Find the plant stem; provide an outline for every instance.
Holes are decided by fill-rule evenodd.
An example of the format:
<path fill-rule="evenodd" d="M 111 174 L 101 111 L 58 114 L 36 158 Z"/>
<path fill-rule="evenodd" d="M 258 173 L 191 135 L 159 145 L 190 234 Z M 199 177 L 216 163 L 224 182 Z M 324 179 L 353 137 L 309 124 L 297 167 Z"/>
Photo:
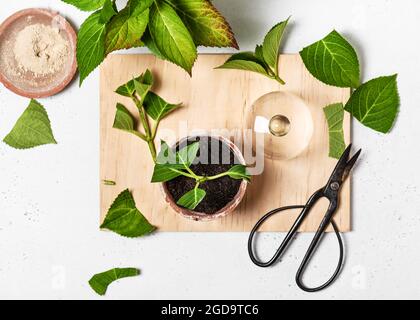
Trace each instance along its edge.
<path fill-rule="evenodd" d="M 138 109 L 140 117 L 140 120 L 145 131 L 146 139 L 153 161 L 156 163 L 156 156 L 157 158 L 156 148 L 154 142 L 154 137 L 152 134 L 148 120 L 146 116 L 142 102 L 134 95 L 131 97 Z M 154 135 L 156 134 L 155 132 Z"/>
<path fill-rule="evenodd" d="M 174 169 L 170 169 L 173 171 L 180 174 L 180 175 L 184 175 L 183 176 L 191 178 L 197 181 L 203 178 L 204 177 L 202 177 L 195 175 L 191 170 L 192 174 L 185 172 L 181 170 Z"/>
<path fill-rule="evenodd" d="M 204 181 L 211 180 L 216 180 L 223 177 L 228 175 L 228 172 L 226 172 L 213 176 L 209 177 L 205 177 L 206 180 Z"/>

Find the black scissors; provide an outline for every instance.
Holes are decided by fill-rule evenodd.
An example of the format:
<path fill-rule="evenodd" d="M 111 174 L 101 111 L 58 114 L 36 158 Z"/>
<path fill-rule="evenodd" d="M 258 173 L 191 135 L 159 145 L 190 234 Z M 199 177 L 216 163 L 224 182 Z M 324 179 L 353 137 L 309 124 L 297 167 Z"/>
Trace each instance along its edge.
<path fill-rule="evenodd" d="M 260 267 L 269 267 L 275 264 L 277 260 L 281 257 L 296 234 L 305 219 L 318 200 L 325 197 L 330 203 L 328 209 L 308 249 L 296 274 L 296 284 L 303 290 L 307 292 L 315 292 L 320 291 L 326 288 L 334 282 L 340 273 L 343 264 L 344 254 L 344 248 L 342 239 L 338 228 L 333 219 L 335 213 L 338 207 L 339 192 L 343 183 L 349 175 L 361 152 L 360 149 L 350 160 L 351 143 L 342 155 L 326 185 L 311 196 L 306 205 L 289 206 L 276 209 L 268 213 L 260 219 L 254 227 L 250 234 L 248 242 L 248 252 L 253 263 Z M 338 265 L 334 273 L 330 279 L 322 285 L 314 288 L 310 288 L 304 285 L 302 281 L 303 274 L 310 260 L 329 224 L 331 224 L 337 237 L 339 246 L 340 253 Z M 253 240 L 255 234 L 263 223 L 272 216 L 280 212 L 293 209 L 303 209 L 299 215 L 283 241 L 272 258 L 267 262 L 263 262 L 257 259 L 254 251 Z"/>

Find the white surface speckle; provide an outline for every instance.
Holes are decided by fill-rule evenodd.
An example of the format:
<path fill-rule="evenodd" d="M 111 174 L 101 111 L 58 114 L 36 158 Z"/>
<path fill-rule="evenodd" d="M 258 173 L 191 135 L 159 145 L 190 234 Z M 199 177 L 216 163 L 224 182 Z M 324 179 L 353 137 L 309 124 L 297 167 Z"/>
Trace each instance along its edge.
<path fill-rule="evenodd" d="M 420 25 L 418 18 L 420 3 L 416 0 L 349 0 L 345 2 L 332 0 L 284 0 L 280 1 L 216 0 L 215 4 L 231 23 L 242 49 L 251 51 L 273 24 L 292 15 L 293 19 L 285 47 L 285 52 L 294 52 L 319 39 L 335 28 L 348 37 L 357 48 L 362 61 L 364 81 L 377 76 L 399 73 L 399 86 L 402 103 L 398 121 L 391 135 L 378 134 L 354 122 L 354 144 L 364 150 L 363 156 L 353 176 L 353 232 L 345 235 L 347 256 L 345 268 L 339 280 L 329 289 L 317 294 L 306 294 L 296 288 L 294 275 L 312 235 L 301 235 L 282 259 L 282 263 L 268 269 L 259 269 L 250 263 L 246 247 L 248 235 L 243 233 L 190 234 L 158 233 L 145 239 L 131 240 L 98 230 L 99 202 L 99 109 L 98 72 L 93 73 L 80 89 L 76 81 L 64 92 L 52 98 L 40 100 L 47 109 L 58 144 L 25 151 L 14 150 L 0 143 L 0 298 L 98 298 L 89 287 L 87 281 L 95 273 L 119 266 L 133 266 L 142 269 L 142 275 L 111 286 L 105 298 L 168 299 L 198 298 L 203 299 L 263 299 L 324 298 L 329 299 L 358 298 L 420 298 L 419 284 L 420 202 L 418 163 L 420 156 L 418 139 L 420 135 L 419 44 L 414 40 Z M 0 21 L 21 8 L 41 6 L 58 10 L 78 26 L 87 15 L 58 0 L 21 0 L 2 3 Z M 330 235 L 311 265 L 307 280 L 309 284 L 317 284 L 328 277 L 337 260 L 336 242 Z M 0 86 L 0 137 L 4 137 L 28 104 L 28 100 L 17 96 Z M 273 244 L 265 246 L 264 254 L 268 254 L 283 237 L 269 233 L 260 240 Z M 205 48 L 201 52 L 225 52 L 230 50 Z M 146 52 L 143 48 L 131 52 Z"/>

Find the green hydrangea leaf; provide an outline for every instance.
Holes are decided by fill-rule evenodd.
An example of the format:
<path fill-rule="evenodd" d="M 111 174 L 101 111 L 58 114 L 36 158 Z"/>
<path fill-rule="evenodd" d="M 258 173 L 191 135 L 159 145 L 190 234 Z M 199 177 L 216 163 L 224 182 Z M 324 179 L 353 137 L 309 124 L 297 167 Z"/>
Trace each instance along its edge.
<path fill-rule="evenodd" d="M 130 112 L 123 104 L 119 103 L 117 103 L 116 110 L 116 114 L 114 119 L 113 128 L 121 130 L 135 135 L 136 136 L 142 138 L 140 139 L 145 139 L 145 138 L 141 133 L 136 130 L 135 122 L 134 118 Z"/>
<path fill-rule="evenodd" d="M 202 201 L 205 197 L 206 195 L 206 191 L 202 189 L 198 188 L 194 188 L 194 189 L 190 191 L 185 194 L 177 201 L 177 205 L 186 208 L 190 210 L 194 210 Z"/>
<path fill-rule="evenodd" d="M 159 58 L 163 60 L 167 60 L 165 56 L 160 52 L 150 34 L 150 31 L 148 26 L 146 30 L 147 31 L 145 31 L 141 40 L 154 55 Z"/>
<path fill-rule="evenodd" d="M 101 11 L 101 15 L 99 21 L 100 23 L 105 24 L 109 22 L 113 16 L 115 16 L 117 13 L 118 12 L 115 4 L 112 0 L 105 0 L 104 6 L 103 7 Z"/>
<path fill-rule="evenodd" d="M 303 49 L 300 54 L 307 69 L 317 79 L 329 85 L 340 87 L 344 87 L 357 88 L 360 84 L 360 68 L 357 53 L 347 40 L 334 30 L 323 39 Z"/>
<path fill-rule="evenodd" d="M 159 96 L 153 92 L 149 92 L 146 96 L 144 102 L 144 106 L 147 113 L 151 118 L 158 122 L 160 121 L 170 113 L 177 109 L 181 107 L 181 104 L 171 104 L 167 102 Z"/>
<path fill-rule="evenodd" d="M 61 0 L 64 2 L 72 5 L 83 11 L 94 11 L 102 7 L 104 4 L 106 0 Z"/>
<path fill-rule="evenodd" d="M 197 157 L 198 151 L 200 146 L 198 142 L 196 142 L 184 147 L 179 151 L 174 156 L 172 151 L 165 142 L 162 142 L 161 150 L 157 158 L 157 162 L 154 168 L 152 179 L 152 183 L 164 182 L 172 180 L 177 177 L 181 175 L 182 170 L 188 169 Z"/>
<path fill-rule="evenodd" d="M 49 118 L 45 109 L 40 103 L 35 100 L 31 100 L 27 108 L 17 121 L 10 133 L 5 137 L 3 141 L 10 146 L 17 149 L 26 149 L 47 144 L 57 144 L 52 132 Z"/>
<path fill-rule="evenodd" d="M 183 68 L 191 75 L 193 65 L 197 57 L 197 50 L 191 35 L 189 31 L 177 14 L 175 10 L 168 4 L 162 1 L 163 2 L 155 2 L 151 7 L 149 26 L 150 33 L 154 43 L 161 54 L 168 60 Z"/>
<path fill-rule="evenodd" d="M 276 75 L 278 75 L 278 63 L 281 45 L 284 33 L 288 23 L 289 19 L 279 23 L 274 26 L 267 34 L 264 39 L 262 49 L 262 55 L 264 60 Z"/>
<path fill-rule="evenodd" d="M 372 129 L 382 133 L 388 133 L 392 128 L 398 113 L 400 102 L 397 84 L 397 75 L 391 75 L 393 76 L 380 77 L 369 81 L 361 86 L 354 92 L 345 106 L 345 110 L 349 112 L 359 121 L 364 125 Z"/>
<path fill-rule="evenodd" d="M 77 47 L 77 58 L 80 75 L 80 86 L 83 82 L 94 69 L 101 64 L 105 57 L 105 46 L 106 24 L 101 22 L 101 11 L 97 11 L 87 18 L 85 22 L 81 26 L 78 34 Z"/>
<path fill-rule="evenodd" d="M 150 224 L 137 208 L 132 194 L 127 189 L 118 195 L 114 202 L 109 209 L 104 221 L 101 226 L 101 228 L 110 230 L 120 235 L 131 238 L 144 236 L 153 232 L 156 228 Z"/>
<path fill-rule="evenodd" d="M 233 47 L 238 49 L 238 45 L 230 26 L 226 20 L 208 0 L 168 0 L 167 2 L 173 7 L 189 30 L 193 38 L 194 42 L 197 46 L 199 45 L 215 47 Z"/>
<path fill-rule="evenodd" d="M 236 165 L 227 171 L 227 175 L 232 178 L 238 180 L 242 180 L 242 179 L 247 181 L 250 182 L 251 178 L 251 177 L 247 171 L 247 167 L 244 165 Z"/>
<path fill-rule="evenodd" d="M 229 69 L 242 70 L 254 72 L 270 77 L 264 66 L 258 59 L 255 55 L 248 53 L 240 53 L 236 54 L 230 58 L 222 65 L 215 69 Z"/>
<path fill-rule="evenodd" d="M 130 97 L 133 96 L 136 91 L 135 80 L 142 84 L 144 84 L 148 86 L 153 86 L 154 81 L 153 76 L 153 75 L 150 70 L 147 69 L 145 73 L 136 78 L 131 80 L 124 84 L 119 87 L 115 92 L 121 95 L 126 97 Z"/>
<path fill-rule="evenodd" d="M 116 50 L 126 49 L 143 45 L 140 40 L 147 26 L 149 19 L 149 9 L 148 9 L 153 2 L 153 0 L 139 1 L 141 0 L 130 0 L 125 8 L 122 10 L 112 19 L 107 27 L 107 31 L 105 45 L 107 54 Z"/>
<path fill-rule="evenodd" d="M 343 126 L 344 116 L 344 107 L 342 103 L 330 105 L 324 108 L 324 113 L 328 124 L 329 132 L 329 156 L 333 158 L 339 159 L 343 153 L 346 147 L 344 136 Z"/>
<path fill-rule="evenodd" d="M 97 294 L 101 295 L 105 295 L 106 292 L 109 285 L 115 281 L 124 278 L 137 276 L 140 274 L 140 270 L 136 268 L 116 268 L 100 273 L 94 275 L 89 281 L 90 286 Z"/>

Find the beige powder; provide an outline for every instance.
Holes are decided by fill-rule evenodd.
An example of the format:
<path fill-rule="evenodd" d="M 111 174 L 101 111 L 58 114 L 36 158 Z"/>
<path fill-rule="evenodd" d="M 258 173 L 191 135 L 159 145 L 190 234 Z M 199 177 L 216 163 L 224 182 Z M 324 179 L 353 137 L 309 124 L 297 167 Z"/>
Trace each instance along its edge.
<path fill-rule="evenodd" d="M 66 63 L 69 58 L 70 53 L 69 44 L 61 35 L 59 29 L 51 26 L 40 24 L 36 24 L 25 27 L 22 31 L 20 31 L 17 35 L 13 50 L 14 57 L 17 63 L 17 68 L 22 71 L 26 72 L 28 71 L 34 73 L 35 76 L 43 76 L 60 71 Z"/>

